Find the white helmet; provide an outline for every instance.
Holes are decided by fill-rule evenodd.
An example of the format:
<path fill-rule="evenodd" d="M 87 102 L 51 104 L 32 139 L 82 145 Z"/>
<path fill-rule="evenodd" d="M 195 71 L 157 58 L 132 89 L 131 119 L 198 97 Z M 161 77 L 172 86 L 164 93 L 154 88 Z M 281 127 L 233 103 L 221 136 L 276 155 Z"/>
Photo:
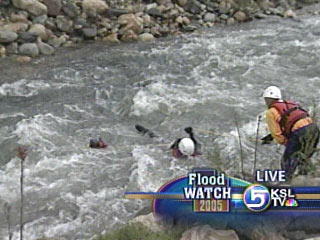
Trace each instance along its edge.
<path fill-rule="evenodd" d="M 275 86 L 272 86 L 268 87 L 268 88 L 264 90 L 263 97 L 265 98 L 280 99 L 282 98 L 281 92 L 279 88 Z"/>
<path fill-rule="evenodd" d="M 178 145 L 179 151 L 184 155 L 185 155 L 189 156 L 193 154 L 195 150 L 195 146 L 194 141 L 189 138 L 185 138 L 181 139 L 181 140 Z"/>

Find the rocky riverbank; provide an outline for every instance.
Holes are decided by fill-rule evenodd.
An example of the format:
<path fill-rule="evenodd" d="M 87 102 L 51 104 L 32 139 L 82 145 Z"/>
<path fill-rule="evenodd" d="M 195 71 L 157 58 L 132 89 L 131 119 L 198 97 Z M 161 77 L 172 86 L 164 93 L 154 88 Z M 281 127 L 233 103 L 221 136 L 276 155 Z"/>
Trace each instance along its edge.
<path fill-rule="evenodd" d="M 230 25 L 251 20 L 255 18 L 264 18 L 268 15 L 278 15 L 282 17 L 296 17 L 295 10 L 300 8 L 304 5 L 313 3 L 318 1 L 312 0 L 297 1 L 293 0 L 253 0 L 249 1 L 237 0 L 124 0 L 118 1 L 110 0 L 0 0 L 0 57 L 11 55 L 19 56 L 16 61 L 29 61 L 40 54 L 47 55 L 54 54 L 55 50 L 61 46 L 67 46 L 89 40 L 98 40 L 113 43 L 141 41 L 148 42 L 160 37 L 185 32 L 193 31 L 201 27 L 213 27 L 217 24 L 223 24 Z"/>

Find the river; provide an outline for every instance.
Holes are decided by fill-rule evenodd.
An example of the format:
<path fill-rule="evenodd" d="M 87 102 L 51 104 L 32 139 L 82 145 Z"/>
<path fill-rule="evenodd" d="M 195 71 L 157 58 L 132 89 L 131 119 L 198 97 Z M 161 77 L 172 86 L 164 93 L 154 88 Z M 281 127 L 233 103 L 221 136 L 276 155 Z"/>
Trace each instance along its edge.
<path fill-rule="evenodd" d="M 6 201 L 11 207 L 11 218 L 14 231 L 14 239 L 18 239 L 19 209 L 20 194 L 19 190 L 20 162 L 13 150 L 19 144 L 28 147 L 28 156 L 25 162 L 25 239 L 34 239 L 42 237 L 53 237 L 61 239 L 89 239 L 94 235 L 112 229 L 115 224 L 124 223 L 142 209 L 151 205 L 150 201 L 124 199 L 124 191 L 156 191 L 161 185 L 175 177 L 186 174 L 192 167 L 211 167 L 220 169 L 233 176 L 240 172 L 240 155 L 236 124 L 239 128 L 242 140 L 245 172 L 252 173 L 258 117 L 266 110 L 262 96 L 263 89 L 270 85 L 277 85 L 282 89 L 284 97 L 298 101 L 310 111 L 319 110 L 320 82 L 320 16 L 304 16 L 300 20 L 282 19 L 275 17 L 230 27 L 218 27 L 176 37 L 163 38 L 150 44 L 138 43 L 110 46 L 100 43 L 90 43 L 77 47 L 60 50 L 55 56 L 38 58 L 31 64 L 23 65 L 0 59 L 1 78 L 0 83 L 0 232 L 1 239 L 7 239 L 7 227 L 3 205 Z M 202 146 L 203 155 L 194 159 L 175 159 L 171 156 L 167 146 L 178 137 L 185 136 L 183 129 L 188 126 L 192 126 Z M 282 150 L 275 145 L 257 147 L 257 169 L 278 168 Z M 109 143 L 108 149 L 98 150 L 88 148 L 89 139 L 100 136 Z M 138 134 L 134 127 L 136 123 L 150 128 L 161 137 L 153 139 Z M 266 126 L 263 120 L 259 131 L 260 138 L 267 133 Z"/>

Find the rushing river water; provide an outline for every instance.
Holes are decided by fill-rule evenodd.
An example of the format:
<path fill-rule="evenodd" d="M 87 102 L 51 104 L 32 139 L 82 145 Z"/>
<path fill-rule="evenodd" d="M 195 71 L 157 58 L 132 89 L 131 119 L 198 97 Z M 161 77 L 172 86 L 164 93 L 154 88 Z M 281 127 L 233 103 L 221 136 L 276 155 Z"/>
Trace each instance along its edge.
<path fill-rule="evenodd" d="M 299 101 L 308 109 L 319 108 L 320 78 L 320 18 L 308 16 L 299 21 L 272 18 L 232 27 L 217 28 L 179 37 L 162 39 L 150 44 L 123 44 L 111 47 L 101 44 L 90 44 L 74 49 L 67 49 L 53 57 L 37 59 L 35 63 L 25 65 L 13 64 L 1 59 L 0 102 L 0 238 L 5 240 L 8 232 L 3 205 L 6 201 L 11 207 L 11 219 L 15 231 L 14 239 L 18 239 L 19 207 L 19 189 L 20 163 L 13 150 L 17 144 L 26 145 L 29 150 L 25 166 L 25 239 L 33 239 L 44 236 L 65 239 L 87 239 L 135 216 L 138 211 L 152 203 L 148 201 L 124 199 L 124 191 L 155 191 L 164 183 L 172 178 L 186 174 L 192 167 L 211 167 L 223 170 L 232 175 L 238 174 L 240 166 L 239 146 L 235 123 L 239 126 L 242 140 L 246 173 L 252 171 L 257 121 L 257 117 L 264 112 L 265 106 L 261 94 L 263 89 L 270 85 L 279 85 L 286 97 Z M 202 146 L 203 156 L 188 160 L 177 160 L 170 155 L 166 146 L 178 137 L 184 136 L 183 128 L 193 126 Z M 278 168 L 282 149 L 272 146 L 258 146 L 257 159 L 257 168 Z M 106 150 L 94 150 L 87 147 L 89 139 L 100 136 L 110 144 Z M 152 139 L 138 134 L 133 126 L 138 123 L 154 130 L 162 138 Z M 267 132 L 262 121 L 260 131 L 260 138 Z"/>

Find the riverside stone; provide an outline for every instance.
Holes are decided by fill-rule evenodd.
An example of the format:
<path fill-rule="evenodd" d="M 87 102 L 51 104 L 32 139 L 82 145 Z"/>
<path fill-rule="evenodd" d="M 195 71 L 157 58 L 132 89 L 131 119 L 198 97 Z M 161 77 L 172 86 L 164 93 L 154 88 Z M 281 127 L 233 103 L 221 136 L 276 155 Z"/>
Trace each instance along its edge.
<path fill-rule="evenodd" d="M 27 17 L 26 17 L 22 14 L 17 14 L 12 12 L 10 15 L 10 21 L 15 23 L 16 22 L 25 22 L 29 21 L 27 19 Z"/>
<path fill-rule="evenodd" d="M 232 17 L 231 17 L 227 19 L 227 25 L 234 25 L 235 23 L 235 19 Z"/>
<path fill-rule="evenodd" d="M 41 54 L 48 55 L 52 55 L 54 52 L 54 48 L 48 44 L 44 43 L 40 41 L 37 44 L 39 50 Z"/>
<path fill-rule="evenodd" d="M 284 12 L 284 17 L 291 18 L 296 18 L 297 16 L 295 12 L 293 10 L 289 9 L 288 10 Z"/>
<path fill-rule="evenodd" d="M 43 0 L 43 2 L 47 7 L 47 11 L 49 16 L 57 16 L 59 15 L 62 8 L 62 5 L 61 0 Z"/>
<path fill-rule="evenodd" d="M 216 18 L 216 15 L 212 13 L 207 13 L 206 15 L 205 13 L 204 20 L 206 22 L 214 22 Z"/>
<path fill-rule="evenodd" d="M 83 0 L 82 5 L 83 10 L 87 13 L 100 14 L 104 12 L 108 9 L 108 6 L 104 1 L 100 0 Z"/>
<path fill-rule="evenodd" d="M 71 32 L 73 23 L 71 20 L 67 20 L 64 16 L 59 16 L 56 18 L 56 22 L 58 29 L 62 31 L 63 32 Z"/>
<path fill-rule="evenodd" d="M 139 38 L 140 41 L 145 42 L 150 42 L 154 40 L 154 36 L 152 34 L 148 33 L 142 33 L 144 34 L 140 34 L 138 38 Z"/>
<path fill-rule="evenodd" d="M 185 6 L 184 7 L 185 10 L 191 13 L 196 14 L 200 14 L 201 12 L 201 6 L 199 2 L 195 0 L 189 0 Z"/>
<path fill-rule="evenodd" d="M 121 15 L 118 19 L 118 23 L 121 25 L 125 25 L 120 29 L 121 33 L 128 32 L 126 31 L 131 30 L 136 34 L 138 34 L 142 32 L 143 28 L 143 20 L 139 18 L 138 18 L 133 14 L 123 14 L 125 15 Z"/>
<path fill-rule="evenodd" d="M 34 23 L 32 24 L 40 24 L 45 25 L 46 22 L 48 18 L 47 15 L 43 15 L 39 16 L 35 18 L 34 18 L 32 22 Z"/>
<path fill-rule="evenodd" d="M 6 48 L 2 45 L 0 43 L 0 57 L 5 57 L 6 53 Z"/>
<path fill-rule="evenodd" d="M 15 41 L 18 37 L 18 35 L 14 32 L 13 32 L 6 30 L 0 30 L 0 43 L 9 43 Z"/>
<path fill-rule="evenodd" d="M 18 42 L 21 43 L 30 43 L 35 42 L 38 36 L 37 33 L 29 32 L 21 32 L 20 34 L 19 32 L 19 37 Z"/>
<path fill-rule="evenodd" d="M 97 29 L 95 28 L 84 28 L 83 27 L 82 32 L 85 38 L 94 38 L 97 34 Z"/>
<path fill-rule="evenodd" d="M 63 12 L 69 17 L 72 18 L 74 18 L 80 14 L 80 10 L 79 9 L 76 5 L 75 3 L 68 1 L 67 1 L 65 6 L 62 7 Z"/>
<path fill-rule="evenodd" d="M 124 14 L 128 14 L 129 12 L 129 10 L 127 9 L 121 9 L 111 8 L 113 9 L 108 9 L 106 12 L 106 16 L 109 17 L 118 17 Z"/>
<path fill-rule="evenodd" d="M 237 11 L 234 15 L 233 17 L 237 20 L 237 21 L 242 22 L 247 20 L 247 17 L 245 13 L 241 11 Z"/>
<path fill-rule="evenodd" d="M 126 42 L 133 42 L 138 40 L 138 38 L 134 31 L 130 30 L 126 31 L 123 35 L 122 34 L 121 41 Z"/>
<path fill-rule="evenodd" d="M 182 7 L 184 7 L 188 2 L 188 0 L 177 0 L 177 3 Z"/>
<path fill-rule="evenodd" d="M 8 30 L 8 31 L 17 33 L 19 32 L 26 31 L 28 28 L 28 24 L 21 22 L 17 22 L 15 23 L 10 23 L 4 26 L 3 27 L 4 30 Z"/>
<path fill-rule="evenodd" d="M 118 34 L 117 33 L 113 33 L 109 35 L 106 37 L 102 39 L 105 41 L 111 43 L 120 43 L 120 42 L 118 38 Z"/>
<path fill-rule="evenodd" d="M 215 230 L 210 227 L 211 226 L 205 225 L 204 226 L 200 226 L 194 227 L 184 232 L 180 240 L 218 240 L 222 239 L 227 240 L 239 240 L 239 238 L 235 232 L 234 230 Z"/>
<path fill-rule="evenodd" d="M 46 29 L 43 25 L 39 24 L 35 24 L 31 26 L 28 32 L 33 33 L 34 33 L 38 36 L 43 40 L 46 41 L 48 38 L 47 34 Z"/>
<path fill-rule="evenodd" d="M 18 56 L 16 59 L 17 62 L 22 63 L 27 63 L 31 62 L 32 58 L 28 56 Z"/>
<path fill-rule="evenodd" d="M 43 4 L 39 2 L 36 0 L 12 0 L 13 5 L 17 8 L 28 11 L 30 13 L 36 16 L 41 16 L 39 15 L 47 14 L 47 7 Z"/>
<path fill-rule="evenodd" d="M 22 44 L 19 48 L 19 52 L 20 54 L 29 56 L 34 57 L 39 55 L 39 50 L 37 46 L 37 44 L 33 43 L 24 43 L 26 44 Z"/>
<path fill-rule="evenodd" d="M 6 46 L 6 52 L 9 54 L 17 54 L 18 52 L 18 43 L 14 42 Z"/>

